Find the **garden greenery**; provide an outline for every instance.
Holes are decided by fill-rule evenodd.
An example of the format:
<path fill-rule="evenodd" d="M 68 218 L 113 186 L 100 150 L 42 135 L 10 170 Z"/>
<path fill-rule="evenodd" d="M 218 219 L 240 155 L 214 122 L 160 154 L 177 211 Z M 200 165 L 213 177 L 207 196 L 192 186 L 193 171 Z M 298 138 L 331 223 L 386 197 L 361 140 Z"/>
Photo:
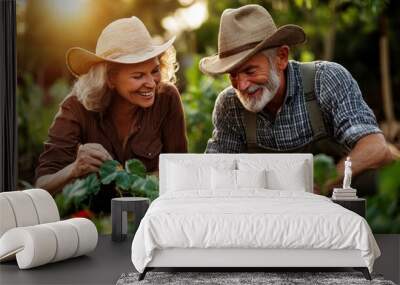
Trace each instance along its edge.
<path fill-rule="evenodd" d="M 134 159 L 126 161 L 124 168 L 117 160 L 109 160 L 103 163 L 98 173 L 93 173 L 82 179 L 78 179 L 64 187 L 62 194 L 58 196 L 56 200 L 62 216 L 70 212 L 86 208 L 90 208 L 91 200 L 101 190 L 101 186 L 113 183 L 117 191 L 122 198 L 124 192 L 131 196 L 147 197 L 153 200 L 158 196 L 158 188 L 159 190 L 158 180 L 156 176 L 146 174 L 146 168 L 140 160 Z"/>

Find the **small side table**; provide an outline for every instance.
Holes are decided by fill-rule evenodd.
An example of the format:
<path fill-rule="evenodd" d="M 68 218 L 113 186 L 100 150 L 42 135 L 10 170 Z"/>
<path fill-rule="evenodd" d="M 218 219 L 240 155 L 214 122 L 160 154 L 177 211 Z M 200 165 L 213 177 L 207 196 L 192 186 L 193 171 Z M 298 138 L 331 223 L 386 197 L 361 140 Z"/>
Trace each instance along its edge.
<path fill-rule="evenodd" d="M 358 198 L 356 199 L 347 199 L 349 200 L 341 199 L 331 199 L 333 202 L 338 204 L 345 208 L 354 212 L 365 218 L 366 214 L 366 199 L 362 198 Z"/>
<path fill-rule="evenodd" d="M 137 197 L 122 197 L 120 198 L 113 198 L 111 201 L 111 207 L 112 229 L 112 241 L 122 241 L 126 239 L 127 233 L 127 212 L 132 212 L 135 217 L 135 225 L 136 229 L 137 229 L 149 206 L 150 202 L 149 198 Z"/>

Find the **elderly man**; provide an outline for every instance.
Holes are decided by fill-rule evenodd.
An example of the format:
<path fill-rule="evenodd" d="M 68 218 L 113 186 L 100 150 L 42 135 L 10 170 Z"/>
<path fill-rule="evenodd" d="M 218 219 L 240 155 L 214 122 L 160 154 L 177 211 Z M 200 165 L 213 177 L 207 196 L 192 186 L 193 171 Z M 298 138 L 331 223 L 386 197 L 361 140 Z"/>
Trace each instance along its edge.
<path fill-rule="evenodd" d="M 288 60 L 290 46 L 305 42 L 305 33 L 301 27 L 294 25 L 287 25 L 277 28 L 269 12 L 259 5 L 247 5 L 237 9 L 228 9 L 224 11 L 221 18 L 218 42 L 218 54 L 201 59 L 200 70 L 206 74 L 215 75 L 229 73 L 230 79 L 232 85 L 221 92 L 216 101 L 213 114 L 214 132 L 208 143 L 206 152 L 211 153 L 267 152 L 271 153 L 286 152 L 291 153 L 295 152 L 326 153 L 336 158 L 338 172 L 343 173 L 345 156 L 350 156 L 353 163 L 353 174 L 357 175 L 368 169 L 377 168 L 393 159 L 380 129 L 379 129 L 374 115 L 363 99 L 357 83 L 348 71 L 340 65 L 332 62 L 322 62 L 302 63 Z M 339 177 L 338 182 L 343 178 Z"/>

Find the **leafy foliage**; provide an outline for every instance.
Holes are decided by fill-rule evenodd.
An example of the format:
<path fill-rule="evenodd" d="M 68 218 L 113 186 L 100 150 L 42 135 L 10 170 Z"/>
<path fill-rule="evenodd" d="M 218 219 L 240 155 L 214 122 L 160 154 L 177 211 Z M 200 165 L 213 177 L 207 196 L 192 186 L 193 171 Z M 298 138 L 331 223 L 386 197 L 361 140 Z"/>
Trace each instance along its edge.
<path fill-rule="evenodd" d="M 321 191 L 321 193 L 328 193 L 328 189 L 324 188 L 326 187 L 326 182 L 337 177 L 338 175 L 336 170 L 336 166 L 333 158 L 327 155 L 323 154 L 319 154 L 314 156 L 314 183 L 318 186 Z"/>
<path fill-rule="evenodd" d="M 125 166 L 126 172 L 131 174 L 135 174 L 141 177 L 145 177 L 146 172 L 146 168 L 139 160 L 133 159 L 132 160 L 126 161 Z"/>
<path fill-rule="evenodd" d="M 78 179 L 64 187 L 63 192 L 65 207 L 68 208 L 72 204 L 77 210 L 89 200 L 88 207 L 90 207 L 90 199 L 100 191 L 100 183 L 95 172 L 83 179 Z"/>
<path fill-rule="evenodd" d="M 377 194 L 367 198 L 367 219 L 374 233 L 400 233 L 400 181 L 399 177 L 400 171 L 400 161 L 397 161 L 383 168 L 379 172 L 379 189 Z"/>
<path fill-rule="evenodd" d="M 60 212 L 65 213 L 72 209 L 76 210 L 90 208 L 91 199 L 101 190 L 101 185 L 108 185 L 113 183 L 117 190 L 121 196 L 125 192 L 133 196 L 147 197 L 153 200 L 158 197 L 158 192 L 159 186 L 157 177 L 152 175 L 146 175 L 146 169 L 142 162 L 136 159 L 132 159 L 127 161 L 124 169 L 118 161 L 110 160 L 104 162 L 100 168 L 98 175 L 93 173 L 83 179 L 77 179 L 72 183 L 64 187 L 61 197 L 57 197 Z"/>
<path fill-rule="evenodd" d="M 199 56 L 195 56 L 192 66 L 186 71 L 187 87 L 186 91 L 182 95 L 187 125 L 187 132 L 189 144 L 189 152 L 196 153 L 201 153 L 205 151 L 208 140 L 211 136 L 213 128 L 212 121 L 212 113 L 217 95 L 224 89 L 230 85 L 229 81 L 226 77 L 212 78 L 201 73 L 198 68 Z"/>
<path fill-rule="evenodd" d="M 18 166 L 20 183 L 25 189 L 27 185 L 32 183 L 34 172 L 34 166 L 36 165 L 39 155 L 43 149 L 43 143 L 47 137 L 48 129 L 57 111 L 59 103 L 66 94 L 69 87 L 65 79 L 58 79 L 49 89 L 46 96 L 43 90 L 34 80 L 31 74 L 25 73 L 20 76 L 16 94 L 17 112 L 18 140 Z"/>

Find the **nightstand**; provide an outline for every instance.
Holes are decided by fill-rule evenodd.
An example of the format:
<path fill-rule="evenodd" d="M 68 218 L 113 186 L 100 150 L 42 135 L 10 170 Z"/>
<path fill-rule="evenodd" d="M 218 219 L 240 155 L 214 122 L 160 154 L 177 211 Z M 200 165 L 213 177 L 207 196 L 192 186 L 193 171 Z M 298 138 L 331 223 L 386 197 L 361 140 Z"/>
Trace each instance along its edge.
<path fill-rule="evenodd" d="M 123 197 L 119 198 L 113 198 L 111 201 L 111 207 L 112 229 L 112 240 L 117 242 L 125 240 L 127 236 L 127 212 L 132 212 L 135 217 L 135 228 L 137 229 L 149 206 L 150 202 L 149 198 L 137 197 Z"/>
<path fill-rule="evenodd" d="M 366 208 L 366 199 L 362 198 L 358 198 L 356 199 L 347 199 L 349 200 L 341 199 L 331 199 L 333 202 L 338 204 L 345 208 L 354 212 L 365 218 Z"/>

